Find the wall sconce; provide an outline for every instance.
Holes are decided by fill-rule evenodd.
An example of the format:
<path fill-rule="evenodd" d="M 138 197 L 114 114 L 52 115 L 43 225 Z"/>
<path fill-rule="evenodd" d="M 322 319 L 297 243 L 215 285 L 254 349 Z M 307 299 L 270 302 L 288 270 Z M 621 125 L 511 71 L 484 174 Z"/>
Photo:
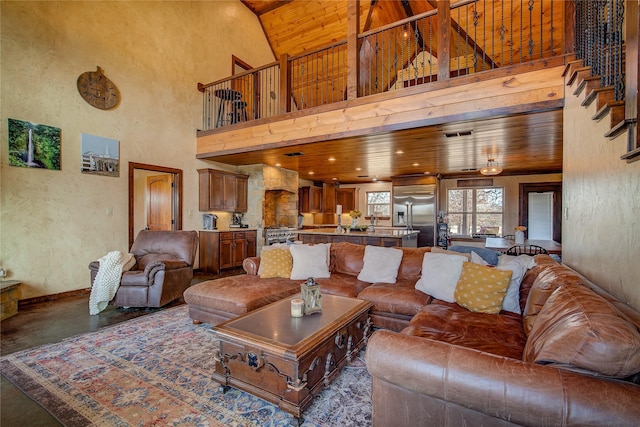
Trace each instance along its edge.
<path fill-rule="evenodd" d="M 486 167 L 481 168 L 480 173 L 487 176 L 497 175 L 501 173 L 503 169 L 501 168 L 497 162 L 493 158 L 489 158 Z"/>

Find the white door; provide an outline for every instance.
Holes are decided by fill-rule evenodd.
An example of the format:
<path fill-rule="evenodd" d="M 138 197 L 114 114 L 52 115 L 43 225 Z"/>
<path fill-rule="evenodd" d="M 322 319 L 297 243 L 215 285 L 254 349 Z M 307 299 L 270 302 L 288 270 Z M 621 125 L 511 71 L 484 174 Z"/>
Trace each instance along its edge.
<path fill-rule="evenodd" d="M 547 192 L 537 193 L 529 192 L 528 215 L 528 239 L 541 240 L 553 240 L 553 192 Z"/>

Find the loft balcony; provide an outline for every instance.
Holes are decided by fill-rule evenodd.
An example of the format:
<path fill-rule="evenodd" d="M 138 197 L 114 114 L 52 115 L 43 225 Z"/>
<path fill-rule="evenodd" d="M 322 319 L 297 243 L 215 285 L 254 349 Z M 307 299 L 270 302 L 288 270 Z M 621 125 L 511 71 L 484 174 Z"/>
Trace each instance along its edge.
<path fill-rule="evenodd" d="M 211 83 L 197 85 L 202 94 L 202 127 L 197 136 L 197 157 L 236 165 L 264 163 L 300 170 L 300 160 L 281 156 L 298 151 L 316 155 L 305 159 L 308 165 L 337 150 L 359 158 L 369 150 L 368 161 L 383 161 L 393 146 L 422 145 L 421 157 L 426 157 L 424 145 L 433 144 L 433 173 L 456 175 L 465 174 L 465 162 L 470 158 L 479 165 L 495 152 L 506 152 L 505 141 L 526 139 L 526 146 L 536 145 L 540 158 L 532 162 L 532 152 L 523 151 L 504 172 L 533 173 L 561 172 L 562 166 L 562 108 L 564 104 L 564 66 L 574 45 L 574 2 L 545 0 L 524 2 L 480 1 L 432 2 L 438 7 L 372 30 L 362 31 L 356 2 L 348 2 L 347 38 L 322 48 L 292 56 L 284 54 L 275 62 Z M 390 165 L 380 173 L 386 177 L 413 173 L 408 166 Z M 467 127 L 483 130 L 458 142 L 446 141 L 448 134 L 460 134 Z M 440 142 L 421 131 L 416 129 L 435 129 L 446 136 Z M 328 172 L 312 178 L 324 181 L 332 179 Z M 349 182 L 366 181 L 369 176 L 347 178 Z M 519 127 L 528 129 L 526 134 L 517 131 Z M 531 126 L 537 127 L 535 135 L 530 132 Z M 505 117 L 516 118 L 507 123 Z M 465 155 L 450 153 L 466 151 Z"/>

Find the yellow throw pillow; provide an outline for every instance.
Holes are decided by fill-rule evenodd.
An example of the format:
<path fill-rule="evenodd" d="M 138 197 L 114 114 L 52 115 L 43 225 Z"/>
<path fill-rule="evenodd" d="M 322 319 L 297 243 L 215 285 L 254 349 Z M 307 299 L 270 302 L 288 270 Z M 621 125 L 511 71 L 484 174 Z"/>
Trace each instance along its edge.
<path fill-rule="evenodd" d="M 511 278 L 513 272 L 510 270 L 500 270 L 496 268 L 467 262 L 464 262 L 459 281 L 457 283 L 454 295 L 455 302 L 471 311 L 495 314 L 500 312 Z"/>
<path fill-rule="evenodd" d="M 280 249 L 270 249 L 266 251 L 261 251 L 260 262 L 260 278 L 273 278 L 277 277 L 284 278 L 289 278 L 293 264 L 293 259 L 290 251 L 287 247 Z"/>

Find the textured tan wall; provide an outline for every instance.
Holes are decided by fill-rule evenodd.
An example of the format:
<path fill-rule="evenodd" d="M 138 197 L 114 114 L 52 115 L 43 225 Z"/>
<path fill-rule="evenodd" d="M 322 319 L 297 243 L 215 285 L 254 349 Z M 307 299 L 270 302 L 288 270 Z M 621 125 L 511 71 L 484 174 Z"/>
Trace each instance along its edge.
<path fill-rule="evenodd" d="M 580 97 L 572 96 L 575 86 L 566 88 L 564 116 L 563 206 L 567 209 L 567 217 L 563 219 L 563 261 L 583 274 L 588 278 L 635 308 L 640 310 L 640 160 L 630 164 L 619 159 L 626 152 L 627 136 L 626 132 L 612 141 L 603 136 L 609 128 L 609 117 L 597 123 L 590 119 L 596 112 L 595 102 L 588 109 L 579 105 L 584 100 L 584 92 Z"/>
<path fill-rule="evenodd" d="M 201 229 L 202 221 L 198 206 L 198 168 L 221 166 L 195 159 L 196 131 L 201 122 L 201 95 L 196 88 L 198 82 L 210 82 L 230 75 L 232 53 L 256 67 L 274 60 L 257 18 L 238 1 L 177 2 L 119 2 L 79 1 L 62 2 L 2 1 L 1 6 L 1 60 L 0 203 L 0 265 L 10 270 L 11 277 L 23 281 L 22 299 L 90 287 L 87 264 L 110 250 L 128 250 L 128 186 L 127 165 L 129 161 L 182 169 L 184 173 L 184 229 Z M 62 171 L 54 171 L 9 167 L 7 160 L 7 118 L 14 118 L 62 128 Z M 120 140 L 120 178 L 99 177 L 80 173 L 80 136 L 82 132 Z M 98 64 L 118 86 L 122 95 L 122 103 L 115 110 L 101 111 L 87 104 L 78 94 L 75 81 L 82 72 L 95 70 Z"/>

